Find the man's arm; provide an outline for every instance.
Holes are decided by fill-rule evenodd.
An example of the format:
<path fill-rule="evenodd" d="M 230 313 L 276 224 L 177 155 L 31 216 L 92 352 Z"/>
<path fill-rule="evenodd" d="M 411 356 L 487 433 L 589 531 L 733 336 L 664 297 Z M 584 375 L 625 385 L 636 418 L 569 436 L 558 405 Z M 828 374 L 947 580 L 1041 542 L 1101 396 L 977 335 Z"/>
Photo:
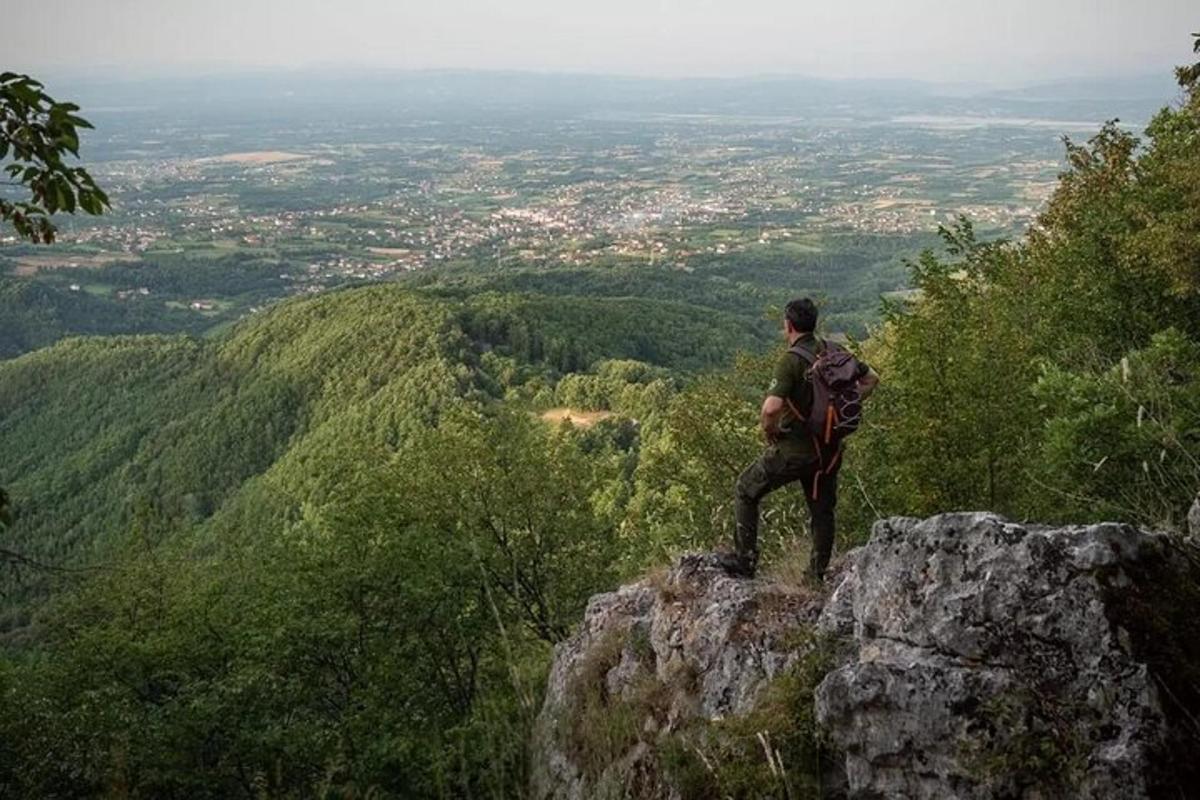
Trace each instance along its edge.
<path fill-rule="evenodd" d="M 872 394 L 877 387 L 880 380 L 878 374 L 868 367 L 867 373 L 859 379 L 857 387 L 859 392 L 860 398 L 864 400 Z"/>
<path fill-rule="evenodd" d="M 773 444 L 782 436 L 779 426 L 785 406 L 785 399 L 793 394 L 795 378 L 795 355 L 785 353 L 780 358 L 776 365 L 772 383 L 767 396 L 764 400 L 760 415 L 760 427 L 766 441 Z"/>
<path fill-rule="evenodd" d="M 784 400 L 780 397 L 768 394 L 763 403 L 760 415 L 760 424 L 762 432 L 767 441 L 773 443 L 780 437 L 779 420 L 784 408 Z"/>

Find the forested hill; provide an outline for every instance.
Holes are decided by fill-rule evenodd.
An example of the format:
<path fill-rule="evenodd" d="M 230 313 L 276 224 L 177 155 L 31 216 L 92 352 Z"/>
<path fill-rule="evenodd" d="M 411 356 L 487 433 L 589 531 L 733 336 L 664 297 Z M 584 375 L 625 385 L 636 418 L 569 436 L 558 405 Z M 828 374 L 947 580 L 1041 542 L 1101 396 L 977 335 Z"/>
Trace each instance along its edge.
<path fill-rule="evenodd" d="M 4 448 L 15 456 L 6 461 L 4 478 L 14 496 L 23 499 L 17 534 L 25 534 L 38 555 L 58 560 L 74 547 L 92 544 L 97 533 L 121 522 L 113 516 L 130 494 L 140 492 L 171 512 L 198 518 L 209 515 L 233 487 L 270 466 L 297 432 L 315 433 L 326 420 L 374 396 L 381 407 L 388 398 L 403 418 L 463 391 L 470 374 L 449 364 L 468 351 L 465 339 L 440 304 L 420 302 L 399 292 L 376 291 L 350 293 L 326 300 L 287 304 L 243 326 L 225 341 L 207 342 L 181 337 L 119 337 L 71 340 L 0 365 Z M 423 376 L 399 399 L 400 376 Z M 380 392 L 391 381 L 391 395 Z"/>
<path fill-rule="evenodd" d="M 5 570 L 0 622 L 0 764 L 0 793 L 77 796 L 108 786 L 107 755 L 82 755 L 83 771 L 59 769 L 73 760 L 31 755 L 87 743 L 50 720 L 74 708 L 88 718 L 80 730 L 117 732 L 131 721 L 148 736 L 127 753 L 136 760 L 175 760 L 211 796 L 254 793 L 259 766 L 293 738 L 303 752 L 271 785 L 307 784 L 325 753 L 326 727 L 349 712 L 360 735 L 378 742 L 384 770 L 403 751 L 393 791 L 412 797 L 476 782 L 477 767 L 455 762 L 469 754 L 503 765 L 495 780 L 511 787 L 549 645 L 564 638 L 591 593 L 703 534 L 687 522 L 719 495 L 706 486 L 680 493 L 675 457 L 696 455 L 672 442 L 680 433 L 666 418 L 695 376 L 734 364 L 736 353 L 762 351 L 775 324 L 678 301 L 515 292 L 467 294 L 376 284 L 278 304 L 212 339 L 160 335 L 76 338 L 0 363 L 0 476 L 16 514 L 0 545 L 39 566 Z M 299 698 L 276 683 L 280 672 L 241 648 L 253 641 L 261 655 L 304 671 L 285 681 L 317 703 L 294 718 L 317 739 L 285 723 L 276 744 L 250 741 Z M 156 686 L 130 706 L 104 688 L 118 652 L 139 652 L 137 672 Z M 199 712 L 221 729 L 214 775 L 191 759 L 210 761 L 188 731 Z M 87 656 L 69 665 L 50 654 L 86 627 Z M 621 541 L 643 513 L 658 517 L 660 534 Z M 146 789 L 154 796 L 190 795 L 168 772 Z M 587 411 L 582 426 L 559 425 L 563 411 Z M 470 734 L 474 714 L 486 713 L 492 721 Z M 82 692 L 98 701 L 88 712 L 76 707 Z M 725 484 L 724 464 L 712 463 L 714 479 Z M 703 425 L 737 411 L 727 405 Z"/>
<path fill-rule="evenodd" d="M 563 372 L 580 371 L 605 358 L 635 359 L 655 365 L 695 369 L 727 364 L 736 351 L 762 348 L 763 330 L 732 315 L 665 301 L 488 293 L 465 300 L 445 299 L 395 286 L 374 286 L 284 303 L 250 319 L 217 340 L 156 336 L 73 339 L 0 365 L 0 449 L 8 455 L 0 468 L 0 484 L 8 487 L 21 513 L 6 541 L 24 554 L 51 563 L 84 563 L 108 553 L 114 535 L 129 528 L 138 513 L 152 514 L 177 526 L 201 522 L 248 493 L 247 481 L 269 484 L 277 504 L 292 511 L 326 492 L 340 470 L 327 468 L 342 450 L 393 452 L 415 431 L 429 428 L 460 404 L 544 393 L 530 408 L 552 404 L 553 384 Z"/>

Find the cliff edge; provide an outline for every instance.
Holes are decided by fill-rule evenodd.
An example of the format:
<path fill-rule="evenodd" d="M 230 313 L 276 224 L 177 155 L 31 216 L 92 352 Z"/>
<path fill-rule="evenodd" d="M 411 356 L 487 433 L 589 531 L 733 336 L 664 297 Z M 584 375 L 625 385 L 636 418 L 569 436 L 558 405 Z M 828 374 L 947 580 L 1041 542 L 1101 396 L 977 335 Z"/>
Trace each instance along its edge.
<path fill-rule="evenodd" d="M 546 697 L 535 731 L 532 791 L 535 798 L 697 798 L 755 797 L 944 798 L 1176 798 L 1200 795 L 1200 552 L 1183 538 L 1113 524 L 1055 527 L 1016 524 L 986 513 L 879 521 L 867 544 L 847 554 L 823 591 L 766 580 L 738 580 L 725 575 L 711 555 L 686 555 L 665 571 L 591 600 L 579 632 L 556 649 Z"/>

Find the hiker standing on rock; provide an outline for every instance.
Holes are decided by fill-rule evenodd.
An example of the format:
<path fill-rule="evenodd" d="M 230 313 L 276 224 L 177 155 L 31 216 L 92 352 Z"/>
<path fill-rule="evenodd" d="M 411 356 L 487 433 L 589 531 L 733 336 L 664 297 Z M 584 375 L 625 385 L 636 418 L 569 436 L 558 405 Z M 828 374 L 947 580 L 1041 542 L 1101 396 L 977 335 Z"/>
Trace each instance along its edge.
<path fill-rule="evenodd" d="M 725 556 L 726 569 L 737 576 L 754 577 L 759 555 L 757 540 L 760 500 L 772 491 L 798 481 L 805 491 L 813 537 L 809 574 L 820 582 L 831 557 L 834 540 L 838 471 L 841 465 L 843 439 L 859 427 L 861 403 L 878 385 L 879 376 L 840 345 L 815 337 L 818 309 L 810 298 L 792 300 L 785 309 L 783 331 L 790 347 L 777 364 L 773 381 L 762 406 L 760 424 L 768 445 L 764 453 L 741 474 L 736 485 L 736 553 Z"/>

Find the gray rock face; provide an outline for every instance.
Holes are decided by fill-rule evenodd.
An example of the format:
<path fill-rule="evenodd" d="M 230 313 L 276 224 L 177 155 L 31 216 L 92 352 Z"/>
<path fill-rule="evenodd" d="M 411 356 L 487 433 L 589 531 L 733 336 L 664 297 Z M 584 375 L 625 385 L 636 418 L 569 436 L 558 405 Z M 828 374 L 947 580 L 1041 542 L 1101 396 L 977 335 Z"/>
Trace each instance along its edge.
<path fill-rule="evenodd" d="M 1198 494 L 1189 511 L 1188 518 L 1188 530 L 1191 537 L 1195 540 L 1200 541 L 1200 494 Z"/>
<path fill-rule="evenodd" d="M 543 706 L 535 731 L 532 789 L 534 798 L 680 797 L 662 778 L 644 740 L 618 752 L 580 752 L 596 746 L 578 740 L 602 736 L 594 729 L 603 724 L 587 718 L 585 706 L 598 695 L 619 700 L 638 713 L 633 723 L 645 731 L 665 734 L 695 719 L 707 720 L 744 713 L 753 707 L 759 689 L 798 657 L 794 634 L 812 628 L 821 609 L 819 596 L 793 587 L 728 577 L 712 555 L 686 555 L 663 574 L 591 599 L 577 635 L 557 646 Z M 611 763 L 595 763 L 611 756 Z"/>
<path fill-rule="evenodd" d="M 878 798 L 946 798 L 1039 797 L 1138 798 L 1150 796 L 1154 757 L 1165 745 L 1166 723 L 1157 688 L 1146 667 L 1130 653 L 1129 632 L 1111 624 L 1106 611 L 1111 593 L 1128 580 L 1121 567 L 1163 553 L 1165 538 L 1117 525 L 1054 529 L 1018 526 L 988 514 L 954 514 L 924 520 L 894 519 L 876 524 L 870 543 L 851 554 L 851 565 L 821 615 L 820 626 L 851 639 L 856 652 L 849 662 L 827 675 L 815 696 L 818 719 L 844 751 L 851 796 Z"/>
<path fill-rule="evenodd" d="M 809 796 L 818 784 L 825 797 L 913 800 L 920 798 L 1143 798 L 1200 796 L 1200 555 L 1183 540 L 1115 524 L 1054 528 L 1014 524 L 990 514 L 948 514 L 925 520 L 898 518 L 877 523 L 868 544 L 849 553 L 827 599 L 812 591 L 763 580 L 732 580 L 707 556 L 686 556 L 663 574 L 592 599 L 578 634 L 558 646 L 535 735 L 532 786 L 534 798 L 665 798 L 783 796 L 783 792 L 730 792 L 681 786 L 666 768 L 669 741 L 705 722 L 749 720 L 751 747 L 720 751 L 746 776 L 790 768 L 788 796 Z M 808 784 L 795 749 L 784 760 L 763 737 L 761 751 L 753 741 L 765 716 L 786 717 L 764 689 L 780 674 L 797 674 L 823 663 L 803 692 L 810 715 L 836 750 L 837 775 L 823 772 Z M 718 749 L 711 739 L 683 739 L 704 761 L 699 780 L 724 774 L 705 757 Z M 815 639 L 838 642 L 832 662 L 809 659 Z"/>

